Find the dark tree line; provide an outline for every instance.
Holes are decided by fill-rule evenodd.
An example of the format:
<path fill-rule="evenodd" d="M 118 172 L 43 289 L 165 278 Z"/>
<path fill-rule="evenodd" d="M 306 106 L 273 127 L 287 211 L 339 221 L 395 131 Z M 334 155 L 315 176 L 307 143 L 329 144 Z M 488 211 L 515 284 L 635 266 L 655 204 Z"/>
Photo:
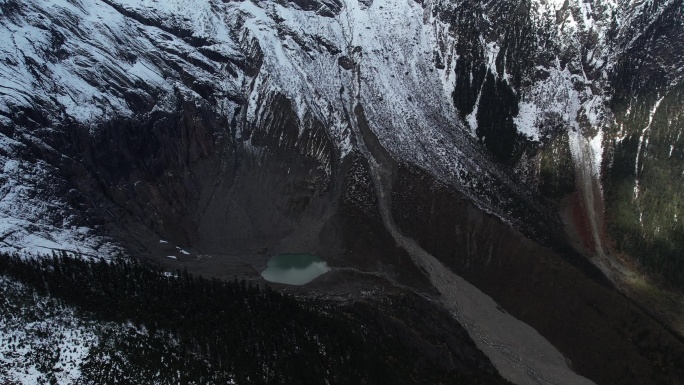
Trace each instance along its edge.
<path fill-rule="evenodd" d="M 0 274 L 12 277 L 33 288 L 40 294 L 59 299 L 101 321 L 130 322 L 147 329 L 153 336 L 156 332 L 167 333 L 180 342 L 179 351 L 198 359 L 187 360 L 183 369 L 201 383 L 202 379 L 233 378 L 239 384 L 319 384 L 326 379 L 332 384 L 431 383 L 430 378 L 452 379 L 458 383 L 476 383 L 480 380 L 431 368 L 430 372 L 418 373 L 411 361 L 416 359 L 399 341 L 369 338 L 363 323 L 350 312 L 326 302 L 298 300 L 244 281 L 224 281 L 193 276 L 182 270 L 170 275 L 134 259 L 95 260 L 56 255 L 31 260 L 0 253 Z"/>

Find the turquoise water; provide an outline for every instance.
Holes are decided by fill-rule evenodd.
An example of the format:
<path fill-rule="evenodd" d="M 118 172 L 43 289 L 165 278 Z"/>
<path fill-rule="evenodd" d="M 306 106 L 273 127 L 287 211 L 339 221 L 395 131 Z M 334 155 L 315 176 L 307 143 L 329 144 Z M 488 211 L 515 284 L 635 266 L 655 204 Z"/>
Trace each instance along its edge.
<path fill-rule="evenodd" d="M 260 275 L 269 282 L 281 283 L 293 285 L 303 285 L 311 281 L 317 277 L 331 270 L 325 261 L 314 255 L 306 254 L 282 254 L 272 256 L 267 263 L 267 267 Z"/>

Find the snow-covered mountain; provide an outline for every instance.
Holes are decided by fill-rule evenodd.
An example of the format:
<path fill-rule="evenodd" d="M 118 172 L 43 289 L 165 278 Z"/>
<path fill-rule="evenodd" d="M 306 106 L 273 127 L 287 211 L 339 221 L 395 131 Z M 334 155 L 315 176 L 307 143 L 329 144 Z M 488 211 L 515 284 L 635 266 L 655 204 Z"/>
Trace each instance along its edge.
<path fill-rule="evenodd" d="M 497 1 L 441 0 L 405 1 L 380 0 L 202 1 L 109 0 L 0 0 L 0 251 L 42 253 L 55 250 L 101 256 L 123 254 L 157 258 L 171 256 L 202 273 L 235 274 L 222 259 L 230 256 L 257 260 L 261 254 L 306 251 L 330 257 L 331 264 L 390 276 L 391 280 L 414 287 L 441 285 L 458 272 L 515 315 L 536 328 L 567 356 L 571 337 L 543 320 L 551 314 L 564 315 L 572 308 L 539 314 L 495 283 L 517 269 L 551 277 L 553 269 L 533 257 L 550 252 L 566 278 L 583 281 L 573 293 L 591 293 L 595 284 L 614 285 L 643 304 L 651 300 L 639 284 L 681 288 L 684 277 L 684 228 L 678 218 L 684 191 L 683 172 L 684 18 L 680 0 L 511 0 Z M 555 306 L 565 295 L 550 278 L 542 285 L 524 289 L 543 306 Z M 675 302 L 659 320 L 681 334 L 682 307 Z M 600 383 L 602 369 L 580 362 L 578 372 Z M 420 270 L 437 266 L 425 282 Z M 612 320 L 594 331 L 613 330 Z M 611 303 L 609 292 L 595 296 Z M 613 320 L 624 308 L 604 317 Z"/>
<path fill-rule="evenodd" d="M 501 211 L 490 202 L 498 198 L 478 193 L 472 184 L 502 178 L 468 134 L 451 100 L 454 84 L 455 49 L 448 46 L 448 25 L 417 3 L 387 4 L 338 3 L 305 5 L 272 3 L 94 2 L 86 3 L 55 2 L 5 3 L 3 41 L 12 42 L 3 48 L 3 123 L 7 128 L 30 126 L 34 144 L 19 143 L 8 131 L 7 155 L 26 145 L 53 149 L 59 145 L 47 143 L 42 131 L 81 131 L 87 141 L 94 142 L 104 134 L 103 123 L 120 120 L 153 122 L 161 114 L 177 112 L 179 103 L 192 104 L 215 115 L 221 126 L 209 128 L 231 137 L 249 152 L 260 147 L 255 134 L 265 129 L 273 103 L 286 103 L 298 137 L 311 125 L 325 138 L 300 151 L 317 162 L 326 175 L 333 173 L 332 164 L 341 162 L 354 148 L 356 140 L 350 115 L 357 104 L 363 105 L 373 131 L 394 156 L 430 170 L 444 180 L 459 185 L 485 208 Z M 5 233 L 17 230 L 7 242 L 20 249 L 42 245 L 35 237 L 36 230 L 23 230 L 53 212 L 40 197 L 32 206 L 44 206 L 45 210 L 3 209 L 17 224 Z M 75 225 L 68 223 L 47 224 L 46 239 Z M 17 205 L 11 194 L 4 199 L 7 207 Z M 7 174 L 22 166 L 9 162 Z M 448 60 L 449 66 L 436 64 L 435 60 Z M 17 180 L 7 177 L 8 188 Z"/>
<path fill-rule="evenodd" d="M 617 76 L 648 77 L 664 77 L 659 88 L 677 85 L 681 78 L 681 51 L 672 35 L 682 29 L 660 27 L 681 4 L 677 2 L 491 2 L 301 2 L 156 2 L 152 1 L 22 2 L 4 1 L 3 6 L 2 116 L 5 158 L 3 214 L 8 220 L 4 234 L 9 250 L 62 245 L 78 248 L 88 227 L 67 218 L 48 220 L 69 203 L 49 201 L 63 197 L 33 197 L 32 207 L 21 208 L 21 189 L 39 195 L 45 188 L 11 175 L 21 173 L 23 178 L 48 173 L 55 162 L 40 163 L 45 156 L 25 161 L 32 172 L 25 172 L 14 154 L 32 146 L 60 157 L 65 150 L 52 137 L 77 131 L 90 143 L 102 138 L 107 122 L 122 121 L 151 124 L 163 114 L 178 111 L 178 103 L 192 103 L 224 122 L 220 130 L 250 151 L 260 145 L 250 135 L 265 128 L 268 111 L 277 100 L 287 103 L 300 137 L 309 125 L 319 127 L 328 147 L 325 152 L 322 145 L 300 150 L 319 162 L 326 175 L 355 148 L 356 138 L 352 110 L 360 104 L 374 134 L 395 158 L 421 167 L 464 193 L 480 207 L 522 227 L 526 219 L 510 212 L 518 200 L 534 201 L 527 182 L 539 185 L 540 155 L 559 129 L 566 137 L 576 167 L 595 179 L 600 178 L 605 149 L 613 138 L 602 135 L 619 124 L 610 103 L 625 95 L 613 96 Z M 643 70 L 625 75 L 625 68 L 649 38 L 664 47 L 649 54 L 643 66 L 660 67 L 663 76 Z M 492 159 L 515 166 L 513 178 Z M 98 245 L 80 245 L 93 252 Z M 488 156 L 478 141 L 495 156 Z"/>

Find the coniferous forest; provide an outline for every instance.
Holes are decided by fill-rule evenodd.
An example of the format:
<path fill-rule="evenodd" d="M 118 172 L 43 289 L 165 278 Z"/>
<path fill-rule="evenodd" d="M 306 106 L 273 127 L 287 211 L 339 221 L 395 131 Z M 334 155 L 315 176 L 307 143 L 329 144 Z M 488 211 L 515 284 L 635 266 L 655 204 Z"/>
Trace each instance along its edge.
<path fill-rule="evenodd" d="M 4 302 L 0 307 L 5 317 L 12 317 L 21 308 L 35 310 L 23 322 L 46 317 L 59 308 L 73 308 L 79 319 L 98 325 L 97 340 L 80 366 L 79 383 L 166 383 L 309 384 L 328 383 L 333 384 L 470 383 L 504 383 L 491 366 L 481 365 L 456 371 L 446 369 L 437 362 L 441 357 L 420 357 L 398 334 L 388 335 L 381 322 L 374 321 L 373 312 L 384 311 L 367 304 L 345 306 L 327 301 L 296 298 L 242 281 L 224 281 L 191 276 L 185 270 L 170 274 L 136 260 L 120 259 L 111 260 L 75 258 L 63 255 L 42 258 L 28 259 L 2 254 L 0 258 L 0 276 L 16 283 L 24 289 L 11 292 L 12 285 L 5 285 Z M 46 345 L 42 364 L 47 375 L 41 378 L 52 383 L 50 372 L 59 356 Z M 407 312 L 416 311 L 407 298 L 398 304 Z M 0 361 L 0 379 L 4 370 Z"/>

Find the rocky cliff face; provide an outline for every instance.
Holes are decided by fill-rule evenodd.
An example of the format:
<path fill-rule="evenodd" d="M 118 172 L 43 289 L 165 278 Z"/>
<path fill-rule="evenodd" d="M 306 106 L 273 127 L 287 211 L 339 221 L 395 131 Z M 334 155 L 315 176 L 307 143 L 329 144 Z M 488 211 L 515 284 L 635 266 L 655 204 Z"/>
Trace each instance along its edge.
<path fill-rule="evenodd" d="M 271 159 L 279 152 L 289 159 L 292 153 L 311 160 L 321 175 L 313 178 L 326 185 L 354 148 L 356 140 L 350 114 L 357 102 L 363 104 L 375 134 L 395 157 L 425 167 L 462 190 L 484 208 L 527 226 L 496 203 L 503 195 L 509 202 L 533 199 L 503 173 L 462 126 L 452 100 L 455 62 L 441 66 L 438 40 L 448 34 L 448 26 L 420 4 L 375 4 L 319 5 L 231 3 L 188 7 L 180 4 L 130 3 L 4 3 L 3 8 L 6 40 L 14 44 L 5 48 L 4 70 L 8 85 L 3 88 L 3 131 L 12 142 L 6 147 L 40 147 L 60 153 L 72 151 L 66 156 L 87 168 L 117 206 L 153 203 L 156 196 L 184 194 L 207 186 L 192 186 L 188 178 L 193 167 L 211 158 L 220 158 L 225 170 L 218 175 L 201 177 L 230 183 L 238 157 Z M 191 197 L 167 196 L 160 200 L 177 201 L 173 208 L 139 212 L 157 232 L 162 220 L 149 218 L 184 211 Z M 140 186 L 168 178 L 170 187 L 155 192 Z M 42 142 L 18 140 L 28 134 Z M 505 192 L 498 194 L 486 187 L 495 185 Z M 16 233 L 17 247 L 21 247 L 20 235 Z M 289 168 L 280 160 L 277 167 Z M 132 199 L 136 189 L 140 199 Z"/>
<path fill-rule="evenodd" d="M 684 232 L 678 216 L 682 190 L 682 96 L 684 27 L 681 1 L 438 1 L 200 1 L 92 0 L 28 1 L 0 0 L 0 73 L 0 186 L 0 245 L 3 251 L 43 253 L 54 249 L 93 255 L 129 254 L 162 259 L 171 253 L 200 273 L 234 275 L 226 257 L 257 259 L 264 253 L 307 251 L 328 256 L 332 265 L 378 274 L 393 282 L 435 294 L 433 285 L 414 262 L 418 254 L 398 245 L 398 231 L 406 234 L 450 269 L 472 281 L 514 315 L 533 326 L 565 354 L 579 373 L 602 383 L 640 381 L 678 365 L 669 353 L 647 352 L 619 336 L 649 331 L 648 344 L 681 350 L 681 343 L 628 300 L 614 297 L 614 285 L 643 304 L 653 299 L 635 286 L 682 288 Z M 605 350 L 619 340 L 637 375 L 629 377 L 629 369 L 592 366 L 592 358 L 610 352 L 598 348 L 593 356 L 571 345 L 576 338 L 590 344 L 608 334 Z M 682 330 L 681 301 L 676 297 L 660 320 L 669 329 Z M 598 318 L 578 317 L 567 331 L 557 322 L 595 299 Z M 511 270 L 542 279 L 536 284 L 515 283 Z M 615 326 L 627 313 L 633 320 L 631 326 Z M 574 291 L 561 283 L 573 280 L 581 288 Z M 671 381 L 682 373 L 665 371 Z M 558 307 L 567 297 L 574 306 Z"/>

